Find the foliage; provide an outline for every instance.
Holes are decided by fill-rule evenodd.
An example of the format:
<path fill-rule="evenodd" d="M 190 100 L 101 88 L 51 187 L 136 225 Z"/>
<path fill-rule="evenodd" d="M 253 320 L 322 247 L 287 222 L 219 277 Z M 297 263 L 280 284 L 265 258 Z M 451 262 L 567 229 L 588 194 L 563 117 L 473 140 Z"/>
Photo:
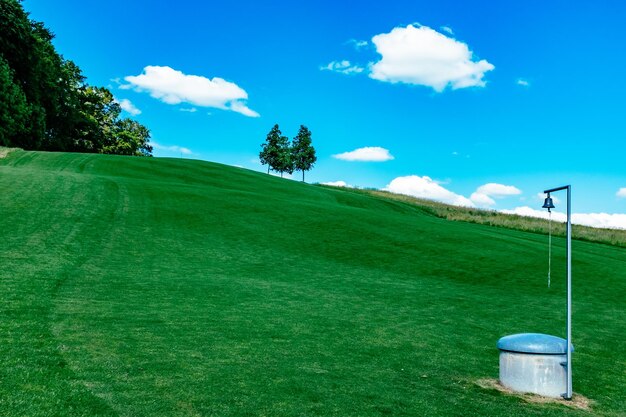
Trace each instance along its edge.
<path fill-rule="evenodd" d="M 497 339 L 507 334 L 538 331 L 563 336 L 565 324 L 564 238 L 554 238 L 552 288 L 546 286 L 547 240 L 544 235 L 439 218 L 413 204 L 337 189 L 304 186 L 247 170 L 199 161 L 172 159 L 125 158 L 107 155 L 30 152 L 16 150 L 0 161 L 0 218 L 2 265 L 0 269 L 0 414 L 4 416 L 301 416 L 537 416 L 548 417 L 623 416 L 626 409 L 626 366 L 624 359 L 626 273 L 623 248 L 575 240 L 573 261 L 574 391 L 594 400 L 591 413 L 559 405 L 531 403 L 476 385 L 477 379 L 498 377 Z"/>
<path fill-rule="evenodd" d="M 19 85 L 15 84 L 12 72 L 8 65 L 2 56 L 0 56 L 0 145 L 7 146 L 11 144 L 12 138 L 21 138 L 26 133 L 28 120 L 30 115 L 30 110 L 24 94 Z"/>
<path fill-rule="evenodd" d="M 302 171 L 302 181 L 304 181 L 304 172 L 310 169 L 317 160 L 314 149 L 311 142 L 311 133 L 306 126 L 301 125 L 298 133 L 291 144 L 286 136 L 283 136 L 277 123 L 267 135 L 265 143 L 263 143 L 259 158 L 262 165 L 268 165 L 268 175 L 270 170 L 281 173 L 281 178 L 285 172 L 291 174 L 294 170 L 298 170 Z"/>
<path fill-rule="evenodd" d="M 116 122 L 114 129 L 116 133 L 113 136 L 115 142 L 105 145 L 102 153 L 106 153 L 123 155 L 146 156 L 150 156 L 153 147 L 148 144 L 149 132 L 146 127 L 131 119 L 124 119 Z"/>
<path fill-rule="evenodd" d="M 107 88 L 88 86 L 79 66 L 58 54 L 52 43 L 54 35 L 43 23 L 31 20 L 18 0 L 0 0 L 0 100 L 2 104 L 0 110 L 0 143 L 21 148 L 101 153 L 116 153 L 150 155 L 149 148 L 140 144 L 142 140 L 147 141 L 149 137 L 147 129 L 131 128 L 131 135 L 126 128 L 119 128 L 120 124 L 127 127 L 134 123 L 120 121 L 120 108 Z"/>
<path fill-rule="evenodd" d="M 289 140 L 286 136 L 280 136 L 278 142 L 278 151 L 277 158 L 273 167 L 275 171 L 280 173 L 282 178 L 284 172 L 290 174 L 293 172 L 294 168 Z"/>
<path fill-rule="evenodd" d="M 298 134 L 293 140 L 291 150 L 294 169 L 302 171 L 302 180 L 304 183 L 304 173 L 312 168 L 317 159 L 316 156 L 314 147 L 312 146 L 311 131 L 305 126 L 301 124 Z"/>
<path fill-rule="evenodd" d="M 281 173 L 281 178 L 284 172 L 291 174 L 293 171 L 293 165 L 288 138 L 282 134 L 278 124 L 275 124 L 267 135 L 265 143 L 262 144 L 262 149 L 259 155 L 260 162 L 264 165 L 268 165 L 268 174 L 270 169 L 277 172 Z"/>

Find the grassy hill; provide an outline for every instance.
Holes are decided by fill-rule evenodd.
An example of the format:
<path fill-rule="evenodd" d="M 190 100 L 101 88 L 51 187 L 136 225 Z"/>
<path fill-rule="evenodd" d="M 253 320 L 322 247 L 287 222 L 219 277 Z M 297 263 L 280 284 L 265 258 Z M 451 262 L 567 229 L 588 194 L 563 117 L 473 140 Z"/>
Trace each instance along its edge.
<path fill-rule="evenodd" d="M 626 253 L 624 248 L 574 240 L 574 390 L 596 402 L 591 413 L 558 405 L 534 404 L 476 385 L 480 378 L 498 378 L 498 352 L 494 346 L 500 336 L 520 332 L 564 333 L 564 240 L 555 238 L 552 288 L 546 288 L 547 240 L 545 235 L 442 219 L 421 207 L 365 194 L 303 184 L 237 168 L 199 161 L 13 151 L 0 160 L 0 257 L 0 415 L 31 416 L 407 416 L 496 415 L 519 416 L 624 416 L 626 412 L 626 302 Z"/>

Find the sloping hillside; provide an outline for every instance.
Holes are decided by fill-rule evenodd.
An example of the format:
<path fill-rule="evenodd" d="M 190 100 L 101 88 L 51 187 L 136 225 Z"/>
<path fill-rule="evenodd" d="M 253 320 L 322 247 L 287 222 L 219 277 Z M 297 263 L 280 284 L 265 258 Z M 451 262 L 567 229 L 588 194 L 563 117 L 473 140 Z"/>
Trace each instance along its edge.
<path fill-rule="evenodd" d="M 497 339 L 505 334 L 532 331 L 563 335 L 564 319 L 564 239 L 555 239 L 552 288 L 546 286 L 547 246 L 543 235 L 442 219 L 407 203 L 293 182 L 237 168 L 201 161 L 13 151 L 0 161 L 0 218 L 2 267 L 0 271 L 0 415 L 251 416 L 411 416 L 490 415 L 533 416 L 624 415 L 626 382 L 625 340 L 626 256 L 624 248 L 574 241 L 574 389 L 595 401 L 592 414 L 557 405 L 533 404 L 476 386 L 477 379 L 498 377 Z"/>

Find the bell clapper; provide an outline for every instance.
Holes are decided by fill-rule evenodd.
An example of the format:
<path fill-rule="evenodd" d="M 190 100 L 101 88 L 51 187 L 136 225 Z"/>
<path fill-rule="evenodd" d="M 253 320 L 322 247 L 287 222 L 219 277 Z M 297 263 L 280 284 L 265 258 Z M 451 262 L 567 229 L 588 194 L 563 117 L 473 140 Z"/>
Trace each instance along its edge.
<path fill-rule="evenodd" d="M 550 288 L 551 278 L 551 247 L 552 243 L 551 230 L 551 209 L 555 207 L 552 199 L 549 192 L 546 192 L 547 196 L 544 203 L 542 207 L 547 209 L 549 214 L 549 248 L 548 271 L 548 288 Z"/>

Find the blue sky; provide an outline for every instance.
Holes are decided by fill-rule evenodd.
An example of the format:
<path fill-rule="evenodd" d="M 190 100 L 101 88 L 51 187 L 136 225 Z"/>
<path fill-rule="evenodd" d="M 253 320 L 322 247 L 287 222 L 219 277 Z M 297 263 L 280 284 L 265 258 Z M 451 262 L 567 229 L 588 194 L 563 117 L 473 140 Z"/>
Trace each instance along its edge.
<path fill-rule="evenodd" d="M 626 213 L 626 181 L 626 82 L 623 74 L 626 62 L 626 4 L 622 2 L 531 1 L 521 2 L 399 1 L 386 4 L 378 2 L 237 2 L 113 0 L 106 2 L 24 0 L 24 5 L 34 19 L 43 21 L 55 33 L 57 50 L 82 68 L 90 84 L 109 86 L 118 100 L 131 104 L 142 113 L 127 115 L 150 127 L 158 156 L 193 157 L 264 171 L 256 161 L 264 136 L 276 122 L 286 136 L 293 137 L 302 123 L 311 129 L 319 163 L 306 175 L 309 182 L 343 181 L 353 186 L 383 188 L 496 209 L 541 208 L 538 194 L 542 189 L 572 183 L 574 210 L 579 213 Z M 369 156 L 387 161 L 349 161 L 335 156 L 371 146 Z M 580 222 L 626 226 L 626 216 L 589 217 Z"/>

